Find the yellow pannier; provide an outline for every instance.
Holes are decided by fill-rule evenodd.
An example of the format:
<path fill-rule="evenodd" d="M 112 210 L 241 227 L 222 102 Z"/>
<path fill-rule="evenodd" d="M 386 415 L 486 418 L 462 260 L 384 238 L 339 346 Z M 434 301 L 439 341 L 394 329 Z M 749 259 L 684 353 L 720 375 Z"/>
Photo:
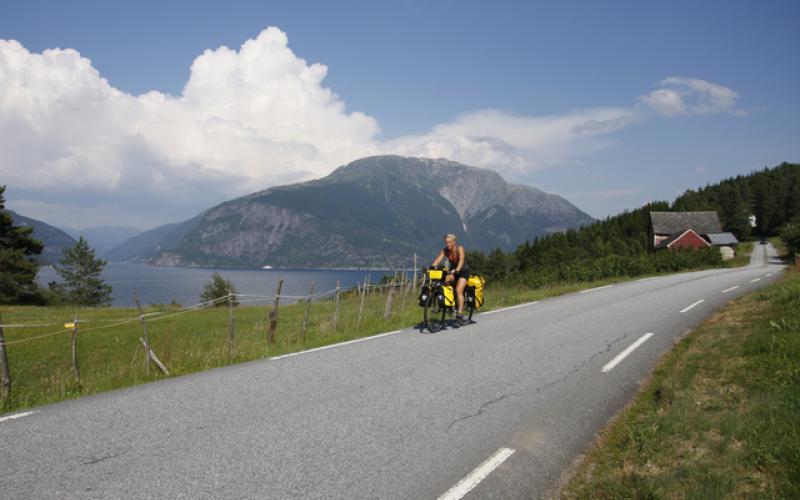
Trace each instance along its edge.
<path fill-rule="evenodd" d="M 443 306 L 452 307 L 455 305 L 454 294 L 454 290 L 452 286 L 446 285 L 442 287 L 444 302 Z"/>
<path fill-rule="evenodd" d="M 475 308 L 479 308 L 483 305 L 484 301 L 484 295 L 483 290 L 485 283 L 484 278 L 479 276 L 473 275 L 468 280 L 468 286 L 474 288 Z"/>
<path fill-rule="evenodd" d="M 428 272 L 428 276 L 430 280 L 435 281 L 442 280 L 444 274 L 443 270 L 439 269 L 429 269 Z"/>

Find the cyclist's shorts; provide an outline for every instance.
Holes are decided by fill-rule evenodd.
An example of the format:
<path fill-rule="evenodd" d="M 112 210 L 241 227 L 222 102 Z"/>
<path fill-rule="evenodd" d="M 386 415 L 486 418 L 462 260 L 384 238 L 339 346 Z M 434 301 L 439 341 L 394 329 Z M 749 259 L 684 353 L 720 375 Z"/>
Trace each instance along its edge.
<path fill-rule="evenodd" d="M 455 275 L 456 280 L 463 278 L 467 280 L 469 280 L 469 279 L 471 275 L 469 268 L 465 265 L 461 270 L 460 272 L 456 272 L 456 277 Z"/>

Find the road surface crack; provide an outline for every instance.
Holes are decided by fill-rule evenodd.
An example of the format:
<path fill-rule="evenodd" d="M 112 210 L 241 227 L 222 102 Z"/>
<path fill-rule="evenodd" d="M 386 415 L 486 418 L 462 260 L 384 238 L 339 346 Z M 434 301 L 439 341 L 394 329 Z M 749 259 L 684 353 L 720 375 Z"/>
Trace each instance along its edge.
<path fill-rule="evenodd" d="M 615 344 L 626 338 L 630 334 L 626 333 L 614 339 L 607 343 L 605 350 L 599 351 L 591 355 L 586 361 L 574 366 L 558 379 L 547 382 L 528 391 L 532 393 L 537 394 L 553 386 L 566 381 L 570 376 L 576 374 L 588 364 L 595 360 L 596 358 L 609 352 Z"/>
<path fill-rule="evenodd" d="M 613 339 L 606 344 L 606 348 L 593 354 L 585 361 L 573 367 L 569 370 L 561 377 L 557 379 L 549 381 L 539 386 L 533 388 L 522 393 L 512 393 L 506 394 L 482 404 L 476 413 L 460 417 L 450 422 L 447 428 L 447 433 L 457 424 L 466 420 L 479 416 L 487 410 L 490 406 L 499 402 L 509 397 L 526 393 L 530 393 L 537 394 L 553 386 L 566 381 L 572 375 L 578 372 L 598 357 L 609 352 L 615 344 L 626 338 L 630 334 L 626 333 Z"/>
<path fill-rule="evenodd" d="M 132 447 L 127 447 L 122 449 L 117 452 L 106 455 L 90 458 L 85 459 L 82 461 L 83 465 L 92 465 L 111 459 L 116 458 L 127 453 Z"/>
<path fill-rule="evenodd" d="M 484 403 L 481 406 L 476 413 L 470 414 L 456 419 L 449 424 L 447 428 L 447 433 L 457 424 L 465 420 L 473 418 L 479 416 L 487 410 L 490 406 L 499 402 L 515 394 L 506 394 L 499 397 Z"/>

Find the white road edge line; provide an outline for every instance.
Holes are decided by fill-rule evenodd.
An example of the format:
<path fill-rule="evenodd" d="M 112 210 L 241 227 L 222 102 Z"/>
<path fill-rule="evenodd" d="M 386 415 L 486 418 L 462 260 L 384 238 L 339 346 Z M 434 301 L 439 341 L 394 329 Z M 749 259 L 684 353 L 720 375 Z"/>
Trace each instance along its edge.
<path fill-rule="evenodd" d="M 438 498 L 438 500 L 458 500 L 462 498 L 513 454 L 515 450 L 507 448 L 501 448 L 449 490 Z"/>
<path fill-rule="evenodd" d="M 28 411 L 30 412 L 25 412 L 7 416 L 3 417 L 0 417 L 0 422 L 16 419 L 31 415 L 32 414 L 36 412 L 34 411 Z"/>
<path fill-rule="evenodd" d="M 680 313 L 684 313 L 690 310 L 700 304 L 704 302 L 704 299 L 701 299 L 697 301 L 688 306 L 681 310 L 680 309 Z"/>
<path fill-rule="evenodd" d="M 726 293 L 736 289 L 739 288 L 739 285 L 738 285 L 731 287 L 721 291 L 721 293 Z"/>
<path fill-rule="evenodd" d="M 490 311 L 479 313 L 482 316 L 510 310 L 528 306 L 538 304 L 540 301 L 534 301 L 528 303 L 516 305 Z"/>
<path fill-rule="evenodd" d="M 640 337 L 639 339 L 629 346 L 619 354 L 603 367 L 601 371 L 605 373 L 609 372 L 635 350 L 651 337 L 655 334 L 651 332 L 649 332 Z"/>
<path fill-rule="evenodd" d="M 755 278 L 752 280 L 750 280 L 750 283 L 755 283 L 761 280 L 761 278 Z"/>
<path fill-rule="evenodd" d="M 583 290 L 578 293 L 588 293 L 596 291 L 613 287 L 613 285 L 607 285 L 605 286 L 597 287 L 584 290 Z"/>
<path fill-rule="evenodd" d="M 319 347 L 297 352 L 289 353 L 269 358 L 267 360 L 273 361 L 297 356 L 320 351 L 339 347 L 350 344 L 367 341 L 399 333 L 404 330 L 397 330 L 395 331 L 387 332 L 357 339 Z"/>
<path fill-rule="evenodd" d="M 650 276 L 652 277 L 647 277 L 638 279 L 635 281 L 640 282 L 651 280 L 657 278 L 654 276 Z"/>

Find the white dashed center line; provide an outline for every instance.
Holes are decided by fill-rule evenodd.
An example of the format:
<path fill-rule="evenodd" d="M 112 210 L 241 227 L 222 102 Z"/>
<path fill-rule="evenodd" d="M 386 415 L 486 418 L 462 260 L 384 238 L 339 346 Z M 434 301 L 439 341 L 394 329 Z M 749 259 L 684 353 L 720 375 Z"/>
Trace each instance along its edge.
<path fill-rule="evenodd" d="M 704 302 L 704 299 L 701 299 L 697 301 L 688 306 L 681 310 L 680 309 L 680 313 L 684 313 L 692 309 L 698 305 Z"/>
<path fill-rule="evenodd" d="M 750 283 L 755 283 L 761 280 L 761 278 L 754 278 L 756 279 L 750 280 Z"/>
<path fill-rule="evenodd" d="M 739 288 L 739 285 L 738 285 L 731 287 L 721 291 L 723 292 L 720 293 L 726 293 L 736 289 Z"/>
<path fill-rule="evenodd" d="M 635 350 L 651 337 L 655 334 L 653 333 L 647 333 L 625 349 L 607 364 L 603 367 L 601 371 L 605 373 L 609 372 Z"/>
<path fill-rule="evenodd" d="M 473 489 L 494 470 L 498 467 L 516 451 L 508 448 L 501 448 L 444 494 L 440 496 L 438 500 L 458 500 L 464 497 L 467 493 Z"/>

